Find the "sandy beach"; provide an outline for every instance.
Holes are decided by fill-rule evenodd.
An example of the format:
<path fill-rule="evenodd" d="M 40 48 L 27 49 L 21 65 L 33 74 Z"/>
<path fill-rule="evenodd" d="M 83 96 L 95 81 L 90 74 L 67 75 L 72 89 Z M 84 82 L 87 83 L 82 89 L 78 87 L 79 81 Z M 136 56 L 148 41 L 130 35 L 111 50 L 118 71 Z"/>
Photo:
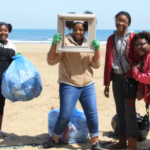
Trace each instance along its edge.
<path fill-rule="evenodd" d="M 47 116 L 49 111 L 54 108 L 59 108 L 59 98 L 57 78 L 58 78 L 58 65 L 53 66 L 49 66 L 46 61 L 46 55 L 49 50 L 50 46 L 49 44 L 15 44 L 18 52 L 20 52 L 37 67 L 40 73 L 42 78 L 43 90 L 39 97 L 27 102 L 19 102 L 13 103 L 8 100 L 6 102 L 2 130 L 7 134 L 8 138 L 0 141 L 0 146 L 5 145 L 17 145 L 33 143 L 41 143 L 46 142 L 49 136 L 48 133 L 48 121 Z M 94 69 L 94 77 L 97 96 L 97 103 L 99 119 L 99 125 L 100 141 L 109 141 L 112 139 L 110 131 L 112 131 L 111 122 L 112 117 L 116 114 L 115 105 L 111 87 L 110 98 L 105 98 L 103 92 L 104 90 L 103 81 L 105 53 L 105 49 L 106 45 L 101 45 L 101 65 L 99 69 Z M 64 145 L 56 149 L 65 150 L 70 149 L 81 150 L 90 149 L 90 144 L 88 143 L 80 144 Z M 144 142 L 138 142 L 138 150 L 148 150 L 148 147 L 150 147 L 150 133 L 147 138 Z M 136 101 L 137 112 L 142 115 L 146 115 L 145 105 L 144 101 Z M 38 149 L 36 146 L 35 148 L 29 147 L 25 147 L 21 149 L 28 149 L 26 150 L 34 149 Z M 82 108 L 79 102 L 76 107 L 82 110 Z M 52 148 L 54 150 L 57 148 Z"/>

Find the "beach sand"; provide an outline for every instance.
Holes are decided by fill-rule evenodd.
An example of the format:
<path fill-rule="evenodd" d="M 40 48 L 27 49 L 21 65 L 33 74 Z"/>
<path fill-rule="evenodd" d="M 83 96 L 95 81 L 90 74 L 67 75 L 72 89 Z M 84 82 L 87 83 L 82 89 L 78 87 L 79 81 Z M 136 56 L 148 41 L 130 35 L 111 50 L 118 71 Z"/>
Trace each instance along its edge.
<path fill-rule="evenodd" d="M 0 145 L 17 145 L 33 143 L 42 143 L 48 140 L 48 121 L 47 116 L 49 111 L 54 108 L 59 108 L 59 98 L 57 78 L 58 78 L 58 65 L 53 66 L 49 66 L 46 61 L 46 56 L 50 46 L 49 44 L 15 44 L 18 52 L 20 52 L 38 68 L 42 78 L 43 88 L 41 95 L 33 100 L 26 102 L 19 102 L 13 103 L 6 99 L 5 111 L 3 125 L 2 130 L 7 133 L 8 139 L 0 140 Z M 116 114 L 115 105 L 113 96 L 112 92 L 112 88 L 110 88 L 110 98 L 105 98 L 103 93 L 104 89 L 103 82 L 103 77 L 105 54 L 105 49 L 106 45 L 101 45 L 101 65 L 99 69 L 94 69 L 94 77 L 97 96 L 97 103 L 99 119 L 99 125 L 100 141 L 110 141 L 112 136 L 111 131 L 112 131 L 111 122 L 112 117 Z M 85 144 L 80 144 L 64 145 L 56 149 L 64 150 L 71 149 L 76 149 L 74 150 L 80 149 L 84 150 L 85 149 L 90 149 L 90 143 L 83 143 Z M 142 115 L 146 115 L 145 104 L 143 100 L 141 101 L 137 101 L 136 105 L 137 107 L 137 112 Z M 141 150 L 148 149 L 150 146 L 150 133 L 147 138 L 144 142 L 138 142 L 138 149 Z M 26 147 L 22 148 L 28 150 L 33 149 L 37 149 L 39 148 Z M 82 108 L 79 102 L 77 106 L 80 110 Z M 55 150 L 56 148 L 52 148 L 52 150 Z"/>

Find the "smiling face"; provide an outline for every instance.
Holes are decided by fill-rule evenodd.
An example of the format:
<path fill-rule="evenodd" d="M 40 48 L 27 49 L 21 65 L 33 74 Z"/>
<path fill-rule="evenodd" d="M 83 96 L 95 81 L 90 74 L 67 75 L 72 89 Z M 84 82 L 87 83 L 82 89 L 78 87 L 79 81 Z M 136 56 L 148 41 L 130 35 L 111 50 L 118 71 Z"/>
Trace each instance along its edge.
<path fill-rule="evenodd" d="M 135 49 L 139 56 L 141 56 L 141 57 L 146 55 L 146 54 L 150 49 L 150 43 L 147 43 L 149 42 L 145 40 L 147 39 L 137 39 L 135 42 Z"/>
<path fill-rule="evenodd" d="M 4 43 L 8 37 L 9 33 L 8 29 L 5 25 L 1 25 L 0 28 L 0 41 Z"/>
<path fill-rule="evenodd" d="M 86 32 L 84 28 L 83 24 L 79 23 L 76 23 L 73 27 L 73 36 L 75 40 L 79 45 L 83 43 L 82 42 L 84 37 L 85 32 Z"/>
<path fill-rule="evenodd" d="M 129 26 L 129 22 L 128 18 L 124 15 L 119 15 L 116 19 L 116 27 L 119 35 L 121 36 L 125 34 L 128 26 Z"/>

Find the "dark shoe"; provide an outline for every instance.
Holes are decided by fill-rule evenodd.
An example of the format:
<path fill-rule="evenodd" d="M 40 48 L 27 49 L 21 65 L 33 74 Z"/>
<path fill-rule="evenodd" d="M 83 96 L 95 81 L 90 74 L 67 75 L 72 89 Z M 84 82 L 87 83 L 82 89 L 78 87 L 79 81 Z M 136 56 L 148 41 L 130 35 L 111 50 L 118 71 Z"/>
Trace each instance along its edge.
<path fill-rule="evenodd" d="M 92 145 L 92 150 L 104 150 L 101 146 L 99 141 L 93 144 Z"/>
<path fill-rule="evenodd" d="M 48 141 L 38 146 L 39 149 L 46 149 L 54 147 L 55 143 L 56 144 L 54 140 L 53 140 L 51 137 Z"/>

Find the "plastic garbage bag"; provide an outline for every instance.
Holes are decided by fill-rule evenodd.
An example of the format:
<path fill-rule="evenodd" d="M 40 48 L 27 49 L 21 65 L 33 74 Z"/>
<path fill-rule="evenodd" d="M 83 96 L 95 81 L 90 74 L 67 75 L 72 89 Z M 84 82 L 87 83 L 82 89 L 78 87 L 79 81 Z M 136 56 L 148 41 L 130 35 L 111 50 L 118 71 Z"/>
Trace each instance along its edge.
<path fill-rule="evenodd" d="M 66 143 L 80 143 L 84 142 L 88 140 L 88 135 L 89 131 L 87 125 L 86 118 L 84 112 L 76 108 L 75 108 L 72 118 L 65 130 L 62 136 L 59 140 L 59 142 Z M 51 138 L 55 127 L 55 125 L 59 115 L 59 109 L 54 109 L 50 111 L 48 115 L 48 129 L 49 135 Z"/>
<path fill-rule="evenodd" d="M 4 73 L 2 79 L 2 83 L 1 87 L 2 91 L 2 95 L 6 98 L 14 102 L 17 101 L 27 101 L 39 96 L 42 90 L 42 84 L 40 75 L 38 69 L 28 60 L 23 56 L 21 54 L 13 57 L 13 61 L 8 68 Z"/>

